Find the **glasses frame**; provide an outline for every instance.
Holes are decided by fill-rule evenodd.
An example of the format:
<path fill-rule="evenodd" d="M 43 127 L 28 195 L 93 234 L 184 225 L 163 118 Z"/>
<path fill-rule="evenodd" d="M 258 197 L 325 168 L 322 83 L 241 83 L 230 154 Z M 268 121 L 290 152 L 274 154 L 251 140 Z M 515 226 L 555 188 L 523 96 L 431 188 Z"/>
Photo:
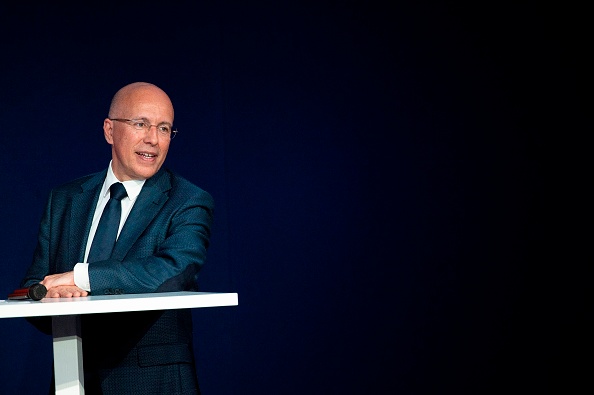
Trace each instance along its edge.
<path fill-rule="evenodd" d="M 125 123 L 131 126 L 135 129 L 137 130 L 141 130 L 150 131 L 151 127 L 154 126 L 158 129 L 159 125 L 166 124 L 168 123 L 161 123 L 156 125 L 152 124 L 149 123 L 147 119 L 141 118 L 136 119 L 116 118 L 108 118 L 109 120 L 114 121 Z M 170 140 L 171 140 L 177 135 L 178 131 L 178 130 L 173 128 L 173 126 L 171 126 Z M 148 125 L 147 126 L 146 128 L 139 128 L 134 125 L 136 123 L 140 121 L 143 122 Z"/>

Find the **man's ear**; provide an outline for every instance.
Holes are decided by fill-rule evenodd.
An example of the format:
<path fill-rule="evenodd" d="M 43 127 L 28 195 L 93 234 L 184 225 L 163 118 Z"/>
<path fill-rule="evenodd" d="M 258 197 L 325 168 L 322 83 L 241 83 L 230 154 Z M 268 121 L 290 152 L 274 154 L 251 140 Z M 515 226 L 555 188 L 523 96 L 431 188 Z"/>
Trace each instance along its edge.
<path fill-rule="evenodd" d="M 113 145 L 113 121 L 112 121 L 108 118 L 107 117 L 104 121 L 103 128 L 104 132 L 104 136 L 107 142 L 111 145 Z"/>

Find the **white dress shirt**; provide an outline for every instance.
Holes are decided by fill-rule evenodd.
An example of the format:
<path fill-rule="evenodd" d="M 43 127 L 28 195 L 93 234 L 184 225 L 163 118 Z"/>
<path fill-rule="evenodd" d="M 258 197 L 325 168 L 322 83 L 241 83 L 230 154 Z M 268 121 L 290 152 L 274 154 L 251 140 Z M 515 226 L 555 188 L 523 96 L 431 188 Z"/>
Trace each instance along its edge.
<path fill-rule="evenodd" d="M 88 256 L 94 236 L 104 208 L 109 200 L 110 196 L 110 188 L 112 184 L 119 182 L 112 169 L 112 163 L 110 162 L 106 177 L 102 187 L 94 214 L 92 223 L 87 241 L 85 253 L 84 262 L 77 263 L 74 268 L 74 280 L 76 285 L 80 288 L 90 292 L 91 290 L 88 272 L 88 268 L 89 264 L 87 263 Z M 118 233 L 118 237 L 125 222 L 146 180 L 130 180 L 122 182 L 127 192 L 127 196 L 121 200 L 121 218 Z"/>

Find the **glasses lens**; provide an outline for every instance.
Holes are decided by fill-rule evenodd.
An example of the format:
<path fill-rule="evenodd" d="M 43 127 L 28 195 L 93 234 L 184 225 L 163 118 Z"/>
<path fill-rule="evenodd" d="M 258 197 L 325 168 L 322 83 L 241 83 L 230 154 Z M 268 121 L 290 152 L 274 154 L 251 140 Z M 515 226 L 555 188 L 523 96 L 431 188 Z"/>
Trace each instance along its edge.
<path fill-rule="evenodd" d="M 171 127 L 165 124 L 161 124 L 163 125 L 159 125 L 157 128 L 160 133 L 164 135 L 169 135 L 171 132 Z"/>

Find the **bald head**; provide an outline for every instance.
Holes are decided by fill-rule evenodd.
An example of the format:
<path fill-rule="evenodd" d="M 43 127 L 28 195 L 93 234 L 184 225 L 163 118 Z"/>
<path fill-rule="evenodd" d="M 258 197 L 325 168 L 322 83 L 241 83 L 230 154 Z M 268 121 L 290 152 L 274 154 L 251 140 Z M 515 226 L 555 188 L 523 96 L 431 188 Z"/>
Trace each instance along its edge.
<path fill-rule="evenodd" d="M 114 96 L 111 103 L 108 117 L 104 121 L 103 127 L 105 139 L 112 147 L 112 169 L 119 181 L 148 179 L 159 171 L 167 155 L 170 143 L 171 136 L 160 133 L 159 125 L 165 125 L 170 129 L 173 124 L 173 106 L 169 97 L 165 92 L 153 84 L 142 82 L 135 82 L 120 89 Z"/>
<path fill-rule="evenodd" d="M 162 89 L 153 84 L 145 82 L 135 82 L 125 86 L 118 90 L 112 99 L 108 116 L 110 118 L 115 118 L 127 116 L 125 113 L 128 108 L 132 107 L 135 101 L 148 97 L 154 98 L 158 102 L 166 106 L 170 106 L 171 113 L 173 114 L 173 106 L 169 97 Z"/>

